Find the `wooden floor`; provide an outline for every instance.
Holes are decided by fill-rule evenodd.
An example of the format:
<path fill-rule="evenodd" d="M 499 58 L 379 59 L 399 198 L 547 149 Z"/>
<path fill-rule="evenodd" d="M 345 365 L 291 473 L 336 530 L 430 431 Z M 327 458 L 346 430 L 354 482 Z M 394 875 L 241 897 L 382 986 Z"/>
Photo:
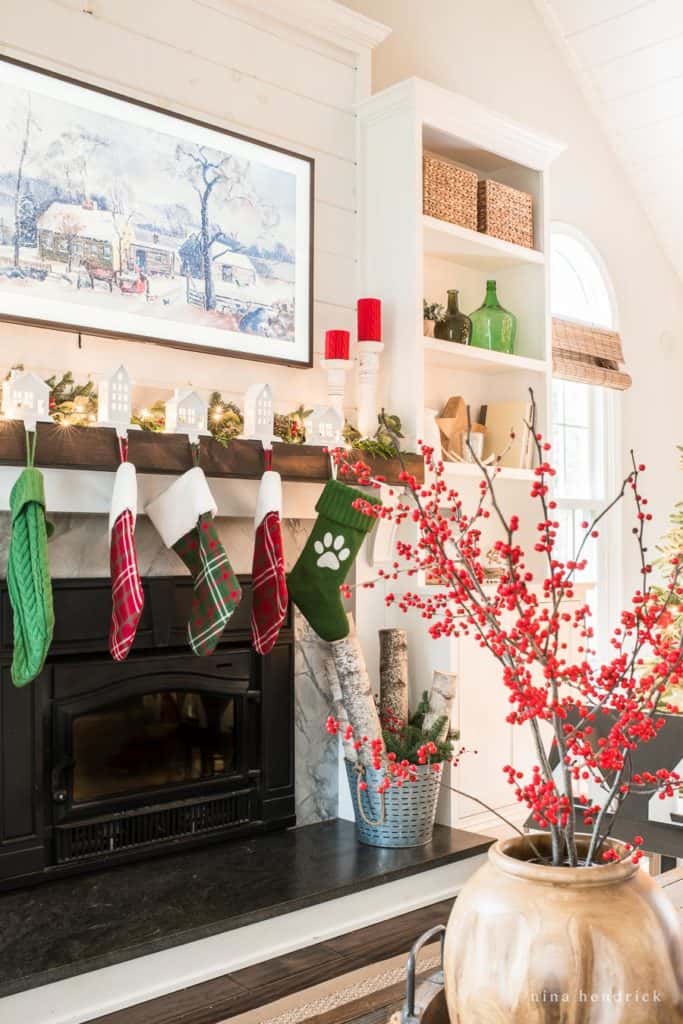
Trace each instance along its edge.
<path fill-rule="evenodd" d="M 291 953 L 204 983 L 98 1018 L 96 1024 L 213 1024 L 316 984 L 379 961 L 408 952 L 417 937 L 436 924 L 446 923 L 453 901 L 446 900 L 375 925 Z"/>

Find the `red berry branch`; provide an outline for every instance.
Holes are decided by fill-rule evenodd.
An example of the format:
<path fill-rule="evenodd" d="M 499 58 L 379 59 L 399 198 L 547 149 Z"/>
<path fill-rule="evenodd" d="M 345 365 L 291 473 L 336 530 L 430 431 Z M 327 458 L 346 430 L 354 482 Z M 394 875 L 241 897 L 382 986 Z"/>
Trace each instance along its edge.
<path fill-rule="evenodd" d="M 671 797 L 681 782 L 679 774 L 666 768 L 633 773 L 632 753 L 655 738 L 665 723 L 664 713 L 679 710 L 665 701 L 665 693 L 683 680 L 683 638 L 666 629 L 683 608 L 682 553 L 671 556 L 664 587 L 652 585 L 645 534 L 651 516 L 639 484 L 644 468 L 632 456 L 632 467 L 612 501 L 590 522 L 583 522 L 581 538 L 571 559 L 557 556 L 559 524 L 552 494 L 553 468 L 549 460 L 550 445 L 536 429 L 536 404 L 531 391 L 532 416 L 530 425 L 537 457 L 531 496 L 539 510 L 535 541 L 527 551 L 519 541 L 520 517 L 503 511 L 496 488 L 500 467 L 483 465 L 467 438 L 471 458 L 481 472 L 478 498 L 469 511 L 458 491 L 445 483 L 443 464 L 430 447 L 421 444 L 428 474 L 422 486 L 402 465 L 401 488 L 390 491 L 390 502 L 379 507 L 359 498 L 355 506 L 367 515 L 414 527 L 409 540 L 405 530 L 396 544 L 396 561 L 373 581 L 386 584 L 423 574 L 441 583 L 430 592 L 387 586 L 384 601 L 404 612 L 417 611 L 433 638 L 466 636 L 490 651 L 501 667 L 502 682 L 508 693 L 510 725 L 531 728 L 538 762 L 527 776 L 510 765 L 503 767 L 517 799 L 527 807 L 536 826 L 551 832 L 553 864 L 578 865 L 577 820 L 590 835 L 585 865 L 619 856 L 604 845 L 623 803 L 631 793 Z M 590 606 L 575 597 L 576 575 L 586 566 L 585 550 L 611 512 L 630 493 L 634 503 L 633 535 L 639 551 L 642 582 L 610 634 L 611 658 L 599 663 L 594 646 Z M 504 571 L 494 582 L 487 578 L 482 531 L 489 518 L 496 522 L 500 535 L 494 546 Z M 334 453 L 339 475 L 369 486 L 378 486 L 363 463 L 349 463 L 343 450 Z M 638 861 L 642 839 L 637 836 L 627 850 Z M 581 791 L 590 782 L 601 797 L 591 800 Z M 401 458 L 398 438 L 392 439 Z"/>

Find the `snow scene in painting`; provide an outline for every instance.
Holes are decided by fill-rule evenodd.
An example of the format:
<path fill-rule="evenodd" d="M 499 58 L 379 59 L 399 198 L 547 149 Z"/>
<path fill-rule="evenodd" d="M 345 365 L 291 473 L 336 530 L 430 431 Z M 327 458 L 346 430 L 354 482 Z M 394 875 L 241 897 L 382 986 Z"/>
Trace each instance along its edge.
<path fill-rule="evenodd" d="M 182 138 L 183 123 L 175 121 L 179 134 L 164 133 L 78 105 L 3 83 L 0 98 L 0 292 L 37 298 L 178 323 L 191 342 L 191 324 L 293 343 L 295 328 L 296 175 L 241 155 L 229 136 L 221 137 L 221 151 Z M 74 308 L 74 323 L 82 322 Z"/>

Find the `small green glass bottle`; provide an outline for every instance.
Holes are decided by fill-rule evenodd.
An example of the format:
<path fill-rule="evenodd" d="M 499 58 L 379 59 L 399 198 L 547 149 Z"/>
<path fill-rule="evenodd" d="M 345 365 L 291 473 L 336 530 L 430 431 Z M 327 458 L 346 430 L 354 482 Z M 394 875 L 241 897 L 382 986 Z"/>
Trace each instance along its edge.
<path fill-rule="evenodd" d="M 434 329 L 434 338 L 468 345 L 470 338 L 472 325 L 469 317 L 464 314 L 459 310 L 458 297 L 458 290 L 449 289 L 447 293 L 448 298 L 446 314 L 444 319 L 436 322 Z"/>
<path fill-rule="evenodd" d="M 479 308 L 470 314 L 472 325 L 470 345 L 481 348 L 509 354 L 513 354 L 517 327 L 517 320 L 515 316 L 500 305 L 496 295 L 496 280 L 488 280 L 486 284 L 486 294 L 484 302 Z"/>
<path fill-rule="evenodd" d="M 449 288 L 449 303 L 446 307 L 445 315 L 441 321 L 437 321 L 434 325 L 434 337 L 442 341 L 456 341 L 463 345 L 469 345 L 472 323 L 469 317 L 462 313 L 458 304 L 458 290 L 454 288 Z"/>

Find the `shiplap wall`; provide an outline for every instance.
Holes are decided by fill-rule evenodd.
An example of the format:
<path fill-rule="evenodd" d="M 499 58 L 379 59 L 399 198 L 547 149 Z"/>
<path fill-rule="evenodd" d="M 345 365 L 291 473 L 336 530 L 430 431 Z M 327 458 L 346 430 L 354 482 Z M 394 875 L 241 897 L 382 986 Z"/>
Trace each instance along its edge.
<path fill-rule="evenodd" d="M 149 344 L 83 336 L 81 350 L 76 335 L 40 328 L 0 323 L 0 371 L 19 361 L 43 374 L 69 368 L 84 379 L 125 360 L 136 383 L 135 403 L 145 405 L 177 384 L 189 384 L 208 392 L 215 389 L 239 401 L 253 379 L 269 380 L 275 391 L 276 407 L 284 412 L 301 403 L 325 400 L 327 378 L 317 366 L 326 328 L 351 328 L 356 294 L 355 118 L 352 106 L 369 88 L 369 53 L 345 40 L 339 44 L 317 35 L 305 19 L 307 0 L 292 0 L 288 26 L 248 4 L 215 0 L 1 0 L 0 47 L 2 53 L 316 158 L 314 323 L 316 368 L 299 370 L 210 355 L 186 353 Z M 322 0 L 319 7 L 334 21 L 336 5 Z M 347 402 L 353 405 L 353 390 L 350 386 Z"/>

